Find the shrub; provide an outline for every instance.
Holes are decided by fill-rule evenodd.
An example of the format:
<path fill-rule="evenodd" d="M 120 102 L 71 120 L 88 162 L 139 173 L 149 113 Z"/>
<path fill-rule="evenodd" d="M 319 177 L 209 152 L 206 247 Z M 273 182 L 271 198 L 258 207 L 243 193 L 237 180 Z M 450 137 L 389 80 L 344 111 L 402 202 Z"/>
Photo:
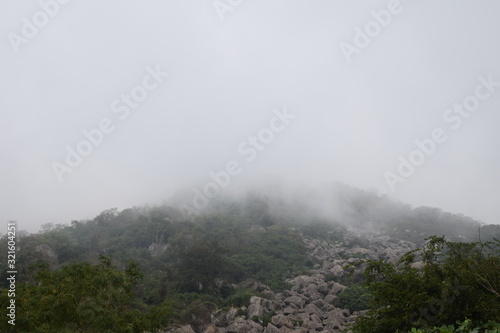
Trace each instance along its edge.
<path fill-rule="evenodd" d="M 369 305 L 371 298 L 368 288 L 364 286 L 354 285 L 348 288 L 339 294 L 339 298 L 341 302 L 343 308 L 348 308 L 351 312 L 369 309 Z"/>

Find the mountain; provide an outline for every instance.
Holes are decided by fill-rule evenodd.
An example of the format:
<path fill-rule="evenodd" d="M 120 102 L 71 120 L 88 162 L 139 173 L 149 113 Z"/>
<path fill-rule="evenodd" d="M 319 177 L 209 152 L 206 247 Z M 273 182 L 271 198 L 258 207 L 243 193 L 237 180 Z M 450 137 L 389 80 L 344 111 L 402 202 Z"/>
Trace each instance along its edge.
<path fill-rule="evenodd" d="M 179 332 L 244 332 L 336 332 L 345 328 L 357 317 L 364 315 L 369 306 L 362 267 L 348 268 L 362 260 L 381 261 L 394 264 L 408 252 L 426 245 L 426 238 L 436 235 L 453 242 L 471 242 L 492 240 L 500 237 L 500 225 L 481 226 L 478 222 L 466 216 L 443 212 L 439 208 L 421 207 L 414 208 L 381 195 L 335 183 L 320 189 L 301 188 L 285 189 L 276 187 L 237 195 L 216 197 L 198 215 L 188 211 L 177 201 L 154 207 L 135 207 L 121 211 L 110 209 L 87 221 L 73 221 L 68 225 L 44 225 L 42 233 L 21 236 L 17 241 L 17 282 L 30 296 L 42 291 L 37 285 L 51 284 L 49 277 L 63 281 L 75 272 L 101 284 L 87 287 L 68 284 L 67 288 L 78 294 L 85 287 L 104 294 L 115 287 L 122 300 L 116 311 L 125 312 L 137 323 L 136 331 L 171 326 Z M 30 327 L 36 327 L 21 310 L 27 310 L 33 300 L 26 299 L 19 304 L 18 321 Z M 83 323 L 87 318 L 79 311 L 80 303 L 93 298 L 86 294 L 75 307 L 75 312 L 65 317 Z M 108 319 L 115 308 L 107 301 L 101 305 L 97 300 L 89 306 L 96 321 L 99 306 L 109 309 Z M 121 282 L 103 289 L 107 276 L 115 276 Z M 2 288 L 9 289 L 7 271 L 2 270 Z M 109 325 L 127 324 L 118 316 Z M 59 329 L 65 328 L 65 318 L 59 318 L 54 321 L 61 321 Z M 50 291 L 46 291 L 55 302 L 61 300 Z M 7 248 L 8 239 L 5 235 L 0 242 Z M 38 315 L 50 318 L 50 309 L 47 313 Z"/>

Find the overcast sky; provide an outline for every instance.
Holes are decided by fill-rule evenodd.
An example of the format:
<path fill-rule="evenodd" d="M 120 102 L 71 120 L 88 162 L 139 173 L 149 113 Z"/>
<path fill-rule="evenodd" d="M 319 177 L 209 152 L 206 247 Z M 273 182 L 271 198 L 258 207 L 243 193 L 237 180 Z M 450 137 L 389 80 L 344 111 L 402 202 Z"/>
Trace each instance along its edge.
<path fill-rule="evenodd" d="M 309 183 L 337 180 L 359 188 L 375 190 L 416 206 L 425 205 L 467 215 L 486 223 L 500 223 L 500 41 L 500 1 L 428 1 L 224 0 L 185 1 L 78 0 L 0 1 L 0 157 L 0 221 L 18 220 L 19 228 L 35 232 L 44 223 L 67 223 L 74 219 L 94 218 L 101 210 L 160 203 L 181 189 L 202 191 L 212 181 L 210 172 L 218 173 L 221 188 L 229 174 L 230 184 L 222 191 L 240 188 L 257 180 L 278 178 Z"/>

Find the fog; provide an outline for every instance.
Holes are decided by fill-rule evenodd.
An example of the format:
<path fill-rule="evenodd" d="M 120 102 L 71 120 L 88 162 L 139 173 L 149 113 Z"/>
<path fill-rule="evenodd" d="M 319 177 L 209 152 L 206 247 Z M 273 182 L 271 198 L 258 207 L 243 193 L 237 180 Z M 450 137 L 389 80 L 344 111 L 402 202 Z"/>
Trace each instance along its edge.
<path fill-rule="evenodd" d="M 34 232 L 44 223 L 67 223 L 73 220 L 92 218 L 105 209 L 160 204 L 180 192 L 189 193 L 187 205 L 196 210 L 205 198 L 247 189 L 251 185 L 278 182 L 318 185 L 334 181 L 383 194 L 415 206 L 427 205 L 470 216 L 484 223 L 500 223 L 500 177 L 498 172 L 500 144 L 500 42 L 500 2 L 441 1 L 432 3 L 421 1 L 245 1 L 239 0 L 175 1 L 77 1 L 49 0 L 16 2 L 2 0 L 0 14 L 0 92 L 0 221 L 17 220 L 19 228 Z"/>

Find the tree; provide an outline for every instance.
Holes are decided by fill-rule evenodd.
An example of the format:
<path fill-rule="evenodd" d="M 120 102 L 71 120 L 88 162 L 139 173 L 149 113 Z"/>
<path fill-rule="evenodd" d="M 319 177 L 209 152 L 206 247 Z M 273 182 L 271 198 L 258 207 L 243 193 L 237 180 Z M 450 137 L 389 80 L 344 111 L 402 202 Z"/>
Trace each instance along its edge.
<path fill-rule="evenodd" d="M 366 317 L 357 318 L 354 331 L 358 333 L 408 331 L 411 327 L 422 328 L 444 325 L 452 325 L 458 320 L 470 319 L 476 322 L 492 320 L 500 321 L 500 298 L 497 293 L 500 285 L 499 256 L 500 242 L 455 243 L 446 241 L 443 237 L 430 237 L 425 246 L 405 254 L 396 265 L 380 261 L 369 261 L 365 271 L 368 287 L 372 296 L 371 309 Z M 420 263 L 422 267 L 418 269 L 416 263 Z"/>
<path fill-rule="evenodd" d="M 191 247 L 183 256 L 178 267 L 179 281 L 180 289 L 185 292 L 197 292 L 213 294 L 218 294 L 217 279 L 224 277 L 228 264 L 224 255 L 227 253 L 227 250 L 219 245 L 218 241 L 212 241 L 202 245 Z"/>
<path fill-rule="evenodd" d="M 34 277 L 37 283 L 20 285 L 16 301 L 17 308 L 16 325 L 17 332 L 101 332 L 136 332 L 153 331 L 166 324 L 170 311 L 170 306 L 156 307 L 147 312 L 145 306 L 135 301 L 134 288 L 142 277 L 142 273 L 136 263 L 129 263 L 123 272 L 113 266 L 109 257 L 101 257 L 99 264 L 94 266 L 84 262 L 65 266 L 58 270 L 51 272 L 46 265 L 39 265 Z M 2 331 L 9 332 L 10 326 L 2 322 Z M 2 304 L 6 304 L 7 299 L 2 299 Z M 2 298 L 6 298 L 6 293 L 2 292 Z"/>

